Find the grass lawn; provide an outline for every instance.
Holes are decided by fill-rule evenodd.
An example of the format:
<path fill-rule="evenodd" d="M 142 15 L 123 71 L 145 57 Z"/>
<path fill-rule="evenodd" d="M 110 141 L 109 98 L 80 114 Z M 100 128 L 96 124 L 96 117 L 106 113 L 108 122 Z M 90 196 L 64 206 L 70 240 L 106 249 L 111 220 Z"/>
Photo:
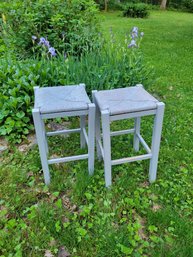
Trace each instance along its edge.
<path fill-rule="evenodd" d="M 101 14 L 102 23 L 104 32 L 108 39 L 110 26 L 116 35 L 117 40 L 122 41 L 133 26 L 138 26 L 145 34 L 141 47 L 146 61 L 154 67 L 157 81 L 147 89 L 166 103 L 166 109 L 158 171 L 158 178 L 155 184 L 149 185 L 148 180 L 148 161 L 117 166 L 113 167 L 113 185 L 111 190 L 107 190 L 104 186 L 104 178 L 103 165 L 97 161 L 94 177 L 87 177 L 87 161 L 51 166 L 52 180 L 50 187 L 44 186 L 37 146 L 26 153 L 21 153 L 15 148 L 6 152 L 0 158 L 0 227 L 0 256 L 51 256 L 57 256 L 58 248 L 65 257 L 64 245 L 72 256 L 105 257 L 122 256 L 189 257 L 193 256 L 193 228 L 192 219 L 193 203 L 192 199 L 193 157 L 193 100 L 193 71 L 193 18 L 192 14 L 185 13 L 152 11 L 149 19 L 130 19 L 121 17 L 119 12 Z M 79 137 L 66 137 L 64 142 L 59 138 L 50 139 L 51 152 L 57 149 L 56 154 L 79 154 L 84 151 L 79 149 Z M 113 138 L 113 156 L 119 157 L 126 153 L 132 146 L 132 138 L 124 135 L 119 138 Z M 149 142 L 150 138 L 149 126 L 151 119 L 143 122 L 143 131 Z M 114 124 L 114 128 L 126 127 L 129 123 L 125 121 L 120 124 Z M 73 119 L 67 126 L 76 127 L 78 121 Z"/>

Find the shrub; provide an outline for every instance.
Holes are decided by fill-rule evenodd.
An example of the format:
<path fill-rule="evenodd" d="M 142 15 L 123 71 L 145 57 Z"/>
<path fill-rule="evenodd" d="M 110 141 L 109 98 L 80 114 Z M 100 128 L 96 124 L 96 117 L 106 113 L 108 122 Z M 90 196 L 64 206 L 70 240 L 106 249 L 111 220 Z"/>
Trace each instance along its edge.
<path fill-rule="evenodd" d="M 141 38 L 137 42 L 137 33 L 136 28 L 132 32 L 132 36 L 136 39 L 126 38 L 126 45 L 116 44 L 112 31 L 111 34 L 111 40 L 108 46 L 101 51 L 88 53 L 78 58 L 71 56 L 65 59 L 63 55 L 58 55 L 57 58 L 51 59 L 31 60 L 33 59 L 19 61 L 14 59 L 0 60 L 0 136 L 6 136 L 10 141 L 19 143 L 29 132 L 32 128 L 31 124 L 32 118 L 31 113 L 31 109 L 33 105 L 33 86 L 51 86 L 71 84 L 85 83 L 87 91 L 90 95 L 93 88 L 98 90 L 129 86 L 141 83 L 147 86 L 152 82 L 152 72 L 144 63 L 143 58 L 138 48 Z"/>
<path fill-rule="evenodd" d="M 193 0 L 183 0 L 182 4 L 187 10 L 188 11 L 193 13 Z"/>
<path fill-rule="evenodd" d="M 9 48 L 14 48 L 17 54 L 23 57 L 29 56 L 35 53 L 38 54 L 39 48 L 37 47 L 32 49 L 33 44 L 32 40 L 32 36 L 36 36 L 37 38 L 44 37 L 48 39 L 53 47 L 55 47 L 60 53 L 70 53 L 74 55 L 79 55 L 85 52 L 99 47 L 100 43 L 98 39 L 99 25 L 98 20 L 96 16 L 97 12 L 96 6 L 93 0 L 73 0 L 69 1 L 59 0 L 26 0 L 24 1 L 18 0 L 8 1 L 1 4 L 1 11 L 4 16 L 4 19 L 1 23 L 2 36 Z"/>
<path fill-rule="evenodd" d="M 107 4 L 108 8 L 108 10 L 122 10 L 122 6 L 121 3 L 120 3 L 116 0 L 108 0 Z M 105 1 L 103 0 L 95 0 L 95 1 L 98 5 L 100 10 L 104 10 L 105 8 Z"/>
<path fill-rule="evenodd" d="M 141 3 L 131 3 L 126 5 L 123 12 L 123 16 L 127 17 L 138 18 L 144 18 L 149 16 L 148 5 Z"/>
<path fill-rule="evenodd" d="M 175 9 L 173 10 L 177 9 L 181 9 L 182 8 L 182 4 L 183 0 L 170 0 L 168 1 L 167 2 L 167 6 L 170 10 Z"/>

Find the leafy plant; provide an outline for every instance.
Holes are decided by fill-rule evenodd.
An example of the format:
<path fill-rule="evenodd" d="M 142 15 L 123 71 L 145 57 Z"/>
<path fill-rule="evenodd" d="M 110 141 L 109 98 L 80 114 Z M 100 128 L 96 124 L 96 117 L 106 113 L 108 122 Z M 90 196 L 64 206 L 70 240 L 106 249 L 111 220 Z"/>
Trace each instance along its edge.
<path fill-rule="evenodd" d="M 183 0 L 182 3 L 182 4 L 189 12 L 193 13 L 193 1 L 191 0 Z"/>
<path fill-rule="evenodd" d="M 107 10 L 122 10 L 122 7 L 120 2 L 116 0 L 107 0 L 106 2 L 107 6 Z M 103 0 L 95 0 L 95 2 L 96 2 L 100 9 L 101 10 L 105 10 L 105 1 Z"/>
<path fill-rule="evenodd" d="M 123 12 L 123 16 L 127 17 L 136 18 L 145 18 L 149 16 L 148 5 L 147 5 L 143 3 L 130 3 L 126 5 Z"/>
<path fill-rule="evenodd" d="M 33 44 L 32 36 L 38 38 L 43 37 L 50 41 L 51 45 L 57 49 L 61 53 L 69 53 L 75 55 L 80 55 L 80 54 L 100 47 L 101 43 L 98 38 L 99 28 L 98 20 L 96 16 L 97 10 L 95 3 L 91 0 L 74 0 L 70 1 L 56 0 L 27 0 L 24 2 L 20 0 L 16 0 L 12 1 L 6 1 L 1 4 L 1 12 L 4 18 L 1 23 L 1 35 L 3 39 L 9 47 L 14 48 L 16 54 L 22 57 L 30 56 L 34 54 L 39 55 L 39 48 L 32 48 Z"/>
<path fill-rule="evenodd" d="M 87 53 L 78 58 L 71 56 L 66 58 L 62 55 L 58 54 L 57 58 L 36 60 L 31 59 L 23 61 L 9 59 L 0 61 L 0 97 L 1 101 L 0 106 L 0 135 L 6 136 L 13 142 L 20 142 L 29 132 L 32 128 L 31 121 L 32 121 L 31 110 L 33 103 L 33 86 L 55 86 L 60 85 L 85 83 L 87 92 L 91 95 L 93 89 L 99 90 L 122 87 L 131 86 L 142 82 L 144 85 L 151 84 L 152 77 L 150 68 L 144 63 L 142 55 L 138 48 L 141 38 L 137 42 L 137 36 L 135 36 L 136 47 L 130 44 L 130 37 L 125 39 L 125 45 L 113 42 L 113 38 L 110 42 L 107 47 L 102 50 L 97 52 Z"/>

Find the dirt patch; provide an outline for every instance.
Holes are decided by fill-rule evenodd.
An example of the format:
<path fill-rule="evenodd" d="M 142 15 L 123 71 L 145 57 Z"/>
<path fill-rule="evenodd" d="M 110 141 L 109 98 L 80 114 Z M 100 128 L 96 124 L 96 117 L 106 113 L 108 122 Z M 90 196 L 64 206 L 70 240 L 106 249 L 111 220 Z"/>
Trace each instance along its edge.
<path fill-rule="evenodd" d="M 26 141 L 18 146 L 18 150 L 21 152 L 26 152 L 31 149 L 37 144 L 36 135 L 34 134 L 29 134 L 27 137 Z"/>
<path fill-rule="evenodd" d="M 0 137 L 0 156 L 1 154 L 2 153 L 6 150 L 8 149 L 8 142 L 2 137 Z"/>
<path fill-rule="evenodd" d="M 64 246 L 61 246 L 59 249 L 58 253 L 58 257 L 70 257 L 71 255 L 70 254 Z"/>
<path fill-rule="evenodd" d="M 47 126 L 47 127 L 49 130 L 50 131 L 58 131 L 62 130 L 69 129 L 71 125 L 71 122 L 67 121 L 61 122 L 63 123 L 58 123 L 51 121 L 50 121 Z M 60 136 L 66 137 L 70 136 L 68 134 L 64 134 Z"/>
<path fill-rule="evenodd" d="M 140 184 L 140 187 L 147 188 L 145 187 L 149 187 L 150 183 L 148 181 L 144 181 L 144 182 Z"/>
<path fill-rule="evenodd" d="M 152 208 L 153 211 L 156 212 L 162 208 L 160 205 L 156 204 L 154 204 Z"/>
<path fill-rule="evenodd" d="M 145 218 L 143 218 L 138 214 L 135 212 L 134 213 L 134 217 L 136 221 L 138 221 L 141 226 L 138 231 L 138 233 L 140 237 L 142 240 L 146 240 L 147 242 L 148 238 L 148 237 L 145 232 L 145 226 L 146 222 Z"/>
<path fill-rule="evenodd" d="M 69 198 L 65 195 L 63 196 L 62 197 L 62 201 L 64 208 L 66 208 L 68 211 L 73 212 L 77 211 L 78 209 L 77 205 L 71 203 L 70 198 Z"/>

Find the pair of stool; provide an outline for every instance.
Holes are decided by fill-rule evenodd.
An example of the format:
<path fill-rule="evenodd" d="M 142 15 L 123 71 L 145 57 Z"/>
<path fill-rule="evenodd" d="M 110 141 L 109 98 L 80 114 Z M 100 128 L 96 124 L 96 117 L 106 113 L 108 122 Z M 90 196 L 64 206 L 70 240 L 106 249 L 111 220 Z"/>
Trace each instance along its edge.
<path fill-rule="evenodd" d="M 78 84 L 80 85 L 70 86 L 44 87 L 44 88 L 35 87 L 35 105 L 32 111 L 41 160 L 44 175 L 45 183 L 49 185 L 50 181 L 49 164 L 59 163 L 84 159 L 88 159 L 88 166 L 89 174 L 92 175 L 94 171 L 94 166 L 95 138 L 96 136 L 97 154 L 99 159 L 103 158 L 104 162 L 105 180 L 106 188 L 112 184 L 112 165 L 116 165 L 129 162 L 150 159 L 149 178 L 150 182 L 155 181 L 156 177 L 162 127 L 164 111 L 164 103 L 160 102 L 143 89 L 142 85 L 138 85 L 134 87 L 100 91 L 93 91 L 93 104 L 89 99 L 86 93 L 84 84 Z M 88 149 L 88 154 L 53 159 L 47 160 L 48 151 L 47 136 L 51 136 L 72 133 L 76 133 L 80 133 L 80 142 L 82 149 L 87 143 Z M 134 148 L 136 152 L 139 151 L 139 144 L 140 142 L 148 153 L 142 155 L 114 160 L 111 159 L 111 136 L 124 135 L 124 134 L 134 133 Z M 71 116 L 80 116 L 80 128 L 68 130 L 46 132 L 44 123 L 44 119 L 63 117 L 68 117 Z M 140 134 L 140 129 L 141 117 L 149 115 L 154 115 L 154 123 L 151 150 Z M 133 129 L 110 132 L 110 121 L 135 118 L 135 125 Z M 88 135 L 86 131 L 86 116 L 88 116 Z M 101 120 L 102 122 L 102 135 L 101 132 Z"/>

